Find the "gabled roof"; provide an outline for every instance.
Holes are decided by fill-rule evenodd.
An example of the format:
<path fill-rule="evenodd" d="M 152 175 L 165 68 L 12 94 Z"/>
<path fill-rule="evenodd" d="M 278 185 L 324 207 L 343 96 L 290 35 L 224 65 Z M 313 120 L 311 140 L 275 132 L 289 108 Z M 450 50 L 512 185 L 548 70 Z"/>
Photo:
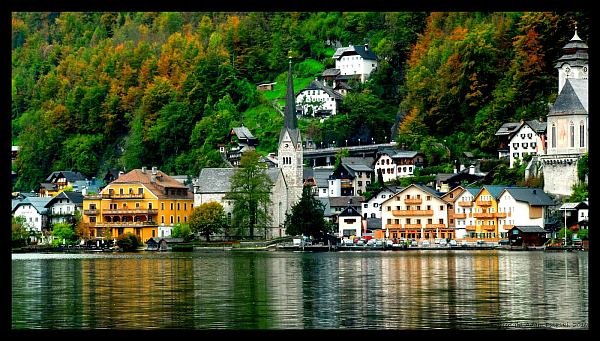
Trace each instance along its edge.
<path fill-rule="evenodd" d="M 341 100 L 345 97 L 344 96 L 336 91 L 332 88 L 323 84 L 317 80 L 313 80 L 307 87 L 301 90 L 298 94 L 298 95 L 304 91 L 313 90 L 322 90 L 327 93 L 330 97 L 335 99 L 337 100 Z"/>
<path fill-rule="evenodd" d="M 392 193 L 394 195 L 400 192 L 404 189 L 404 187 L 395 185 L 386 185 L 384 184 L 379 190 L 372 192 L 371 192 L 369 197 L 365 198 L 365 202 L 369 201 L 380 194 L 380 193 L 384 191 L 388 191 Z"/>
<path fill-rule="evenodd" d="M 507 186 L 501 185 L 484 185 L 478 192 L 475 196 L 475 197 L 479 195 L 483 190 L 485 188 L 490 194 L 494 199 L 498 199 L 500 194 L 506 187 Z"/>
<path fill-rule="evenodd" d="M 333 172 L 334 171 L 333 167 L 328 167 L 330 168 L 313 168 L 313 177 L 318 187 L 328 187 L 328 181 L 329 177 Z"/>
<path fill-rule="evenodd" d="M 377 60 L 377 57 L 373 51 L 369 48 L 362 45 L 357 45 L 355 46 L 351 46 L 338 48 L 332 57 L 334 59 L 340 59 L 344 55 L 356 55 L 356 54 L 360 56 L 364 59 L 371 60 Z"/>
<path fill-rule="evenodd" d="M 529 205 L 538 206 L 552 206 L 556 204 L 553 201 L 542 189 L 538 188 L 516 187 L 507 187 L 501 192 L 508 192 L 515 200 L 529 203 Z"/>
<path fill-rule="evenodd" d="M 14 207 L 12 212 L 14 212 L 19 206 L 26 205 L 30 204 L 31 205 L 38 211 L 38 213 L 42 215 L 47 214 L 47 208 L 45 207 L 48 202 L 53 198 L 51 197 L 27 197 L 24 199 Z"/>
<path fill-rule="evenodd" d="M 364 197 L 360 196 L 341 196 L 339 197 L 329 197 L 329 206 L 332 207 L 342 207 L 350 205 L 353 206 L 357 207 L 364 201 Z"/>
<path fill-rule="evenodd" d="M 52 173 L 46 178 L 46 181 L 51 182 L 55 180 L 55 179 L 62 178 L 62 177 L 66 178 L 68 182 L 73 182 L 77 180 L 84 180 L 86 179 L 84 175 L 79 172 L 65 171 L 56 171 Z"/>
<path fill-rule="evenodd" d="M 332 76 L 336 76 L 340 74 L 340 69 L 334 68 L 330 68 L 325 70 L 324 70 L 322 74 L 323 77 Z"/>
<path fill-rule="evenodd" d="M 64 191 L 53 197 L 51 199 L 44 207 L 48 208 L 55 204 L 59 199 L 68 199 L 74 204 L 78 206 L 82 205 L 83 203 L 83 196 L 80 192 L 68 191 Z"/>
<path fill-rule="evenodd" d="M 585 107 L 581 100 L 583 99 L 578 96 L 572 85 L 573 79 L 567 79 L 563 87 L 554 104 L 550 110 L 548 116 L 555 116 L 569 114 L 567 115 L 576 114 L 588 114 L 587 105 L 587 92 L 582 90 L 582 94 L 585 94 L 584 101 L 585 99 Z"/>
<path fill-rule="evenodd" d="M 230 191 L 231 187 L 230 185 L 232 177 L 239 168 L 203 168 L 200 173 L 199 177 L 194 182 L 197 189 L 197 193 L 207 194 L 208 193 L 226 193 Z M 281 169 L 277 168 L 268 168 L 264 170 L 274 185 L 281 172 Z"/>
<path fill-rule="evenodd" d="M 497 136 L 504 135 L 509 135 L 517 131 L 521 124 L 518 122 L 510 122 L 502 124 L 502 126 L 496 131 L 495 135 Z"/>
<path fill-rule="evenodd" d="M 256 139 L 252 134 L 247 127 L 241 126 L 243 127 L 236 127 L 232 128 L 232 132 L 240 139 L 245 139 L 249 140 Z"/>
<path fill-rule="evenodd" d="M 532 130 L 538 134 L 545 133 L 547 129 L 547 122 L 538 120 L 528 120 L 530 121 L 525 121 L 524 123 L 530 126 Z"/>
<path fill-rule="evenodd" d="M 589 208 L 588 204 L 584 202 L 568 202 L 563 204 L 562 204 L 559 209 L 560 210 L 570 210 L 587 209 Z"/>
<path fill-rule="evenodd" d="M 374 158 L 370 157 L 341 157 L 341 163 L 344 167 L 350 171 L 357 172 L 370 172 L 375 170 L 372 166 L 374 162 Z"/>
<path fill-rule="evenodd" d="M 395 195 L 399 194 L 407 190 L 412 187 L 416 187 L 417 188 L 423 192 L 428 193 L 432 195 L 436 198 L 442 200 L 443 200 L 441 197 L 441 193 L 438 192 L 434 189 L 424 185 L 420 184 L 410 184 L 410 185 L 395 193 Z M 382 204 L 394 198 L 394 196 L 391 197 L 383 201 Z"/>
<path fill-rule="evenodd" d="M 361 216 L 361 215 L 355 208 L 351 206 L 347 206 L 339 215 L 340 216 Z"/>

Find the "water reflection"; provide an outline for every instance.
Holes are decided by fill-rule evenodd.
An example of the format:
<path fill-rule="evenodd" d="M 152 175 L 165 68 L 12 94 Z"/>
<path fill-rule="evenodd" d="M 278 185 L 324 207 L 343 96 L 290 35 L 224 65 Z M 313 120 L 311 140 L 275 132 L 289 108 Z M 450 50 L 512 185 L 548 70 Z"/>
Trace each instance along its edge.
<path fill-rule="evenodd" d="M 588 328 L 588 253 L 490 251 L 333 252 L 327 253 L 262 252 L 217 252 L 55 255 L 51 254 L 14 254 L 12 264 L 12 327 L 18 329 L 317 329 L 359 328 L 364 329 L 435 329 Z"/>

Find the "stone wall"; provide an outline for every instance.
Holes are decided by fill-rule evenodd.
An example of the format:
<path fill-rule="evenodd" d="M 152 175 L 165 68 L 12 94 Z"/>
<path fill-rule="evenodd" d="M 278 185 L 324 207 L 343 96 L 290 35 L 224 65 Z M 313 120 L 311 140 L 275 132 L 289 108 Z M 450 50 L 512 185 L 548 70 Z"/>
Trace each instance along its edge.
<path fill-rule="evenodd" d="M 578 182 L 577 171 L 577 162 L 580 156 L 581 155 L 572 154 L 568 155 L 561 155 L 545 156 L 541 157 L 544 180 L 544 191 L 549 194 L 564 196 L 570 196 L 572 192 L 572 187 Z"/>

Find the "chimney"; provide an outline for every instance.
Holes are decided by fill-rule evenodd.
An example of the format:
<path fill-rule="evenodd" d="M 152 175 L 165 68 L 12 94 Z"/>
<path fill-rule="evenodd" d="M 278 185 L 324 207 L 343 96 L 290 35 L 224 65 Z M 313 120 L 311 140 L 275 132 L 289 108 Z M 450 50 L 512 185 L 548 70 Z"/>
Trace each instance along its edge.
<path fill-rule="evenodd" d="M 143 166 L 141 170 L 142 170 L 142 173 L 145 173 L 147 169 L 147 167 Z"/>
<path fill-rule="evenodd" d="M 536 195 L 536 189 L 533 189 L 533 194 Z"/>
<path fill-rule="evenodd" d="M 155 175 L 157 174 L 157 167 L 153 166 L 152 169 L 152 174 Z"/>
<path fill-rule="evenodd" d="M 543 116 L 540 116 L 539 118 L 539 122 L 544 122 L 544 120 Z"/>
<path fill-rule="evenodd" d="M 368 43 L 365 43 L 364 46 L 365 51 L 368 51 Z"/>
<path fill-rule="evenodd" d="M 119 177 L 120 177 L 125 173 L 123 171 L 119 171 L 118 176 Z"/>
<path fill-rule="evenodd" d="M 469 168 L 469 174 L 474 174 L 475 172 L 475 166 L 473 165 L 472 164 Z"/>

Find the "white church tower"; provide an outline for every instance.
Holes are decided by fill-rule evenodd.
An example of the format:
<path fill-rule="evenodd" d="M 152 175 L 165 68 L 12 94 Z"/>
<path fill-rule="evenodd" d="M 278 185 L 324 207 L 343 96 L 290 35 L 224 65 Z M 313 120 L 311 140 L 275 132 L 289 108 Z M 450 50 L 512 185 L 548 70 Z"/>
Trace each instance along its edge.
<path fill-rule="evenodd" d="M 288 188 L 288 207 L 293 206 L 300 198 L 302 194 L 303 182 L 303 150 L 301 136 L 297 121 L 295 103 L 295 96 L 293 86 L 291 59 L 290 59 L 288 69 L 288 78 L 286 100 L 284 115 L 284 125 L 280 132 L 277 160 L 278 160 L 278 166 L 281 170 Z"/>
<path fill-rule="evenodd" d="M 555 66 L 558 72 L 558 97 L 550 109 L 547 118 L 547 154 L 540 157 L 542 163 L 544 179 L 544 191 L 551 194 L 563 196 L 571 196 L 573 185 L 578 184 L 577 165 L 578 161 L 589 149 L 588 92 L 588 46 L 578 37 L 576 27 L 575 34 L 563 48 L 564 54 L 558 60 Z"/>

